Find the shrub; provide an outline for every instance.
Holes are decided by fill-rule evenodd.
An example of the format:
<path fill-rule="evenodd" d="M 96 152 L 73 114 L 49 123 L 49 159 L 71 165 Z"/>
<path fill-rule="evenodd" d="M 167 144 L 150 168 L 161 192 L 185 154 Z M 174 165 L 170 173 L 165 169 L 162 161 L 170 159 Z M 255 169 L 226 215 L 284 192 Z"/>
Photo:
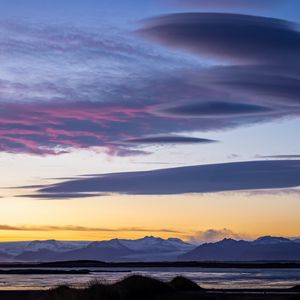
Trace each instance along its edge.
<path fill-rule="evenodd" d="M 179 291 L 204 291 L 204 289 L 194 282 L 186 278 L 181 276 L 176 276 L 170 283 L 170 285 L 175 289 Z"/>
<path fill-rule="evenodd" d="M 156 295 L 168 293 L 175 291 L 170 285 L 166 283 L 153 278 L 139 275 L 132 275 L 115 284 L 115 286 L 122 290 L 126 294 L 126 298 L 131 299 L 146 299 Z"/>
<path fill-rule="evenodd" d="M 174 296 L 173 292 L 180 291 L 201 291 L 203 289 L 193 282 L 183 277 L 175 277 L 169 284 L 156 279 L 139 275 L 132 275 L 114 284 L 98 281 L 93 281 L 88 284 L 84 285 L 84 288 L 80 289 L 71 288 L 67 286 L 63 286 L 53 289 L 48 292 L 48 299 L 51 300 L 141 300 L 152 299 L 157 296 L 168 296 L 166 295 Z"/>

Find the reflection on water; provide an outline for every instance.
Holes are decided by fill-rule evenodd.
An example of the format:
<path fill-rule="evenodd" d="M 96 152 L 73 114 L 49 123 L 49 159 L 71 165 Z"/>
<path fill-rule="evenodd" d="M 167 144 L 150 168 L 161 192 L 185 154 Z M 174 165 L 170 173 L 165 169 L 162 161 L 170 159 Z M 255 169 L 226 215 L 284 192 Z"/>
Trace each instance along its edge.
<path fill-rule="evenodd" d="M 148 269 L 142 268 L 132 268 L 130 272 L 111 272 L 105 272 L 97 273 L 97 268 L 90 268 L 92 274 L 82 275 L 0 275 L 0 289 L 44 289 L 64 284 L 70 285 L 78 287 L 83 286 L 88 282 L 94 280 L 99 280 L 109 282 L 113 282 L 121 279 L 131 274 L 140 274 L 153 277 L 167 281 L 178 275 L 184 276 L 196 282 L 206 288 L 288 288 L 300 283 L 300 270 L 296 269 L 216 269 L 194 268 L 152 268 Z M 122 270 L 122 268 L 117 268 L 118 271 Z M 100 269 L 105 271 L 105 268 Z"/>

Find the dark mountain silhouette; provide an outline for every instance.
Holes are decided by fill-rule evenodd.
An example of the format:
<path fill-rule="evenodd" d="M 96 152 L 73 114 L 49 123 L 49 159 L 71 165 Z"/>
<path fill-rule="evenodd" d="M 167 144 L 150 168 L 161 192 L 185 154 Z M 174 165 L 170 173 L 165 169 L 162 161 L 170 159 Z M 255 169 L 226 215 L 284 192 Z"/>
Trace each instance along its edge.
<path fill-rule="evenodd" d="M 241 260 L 264 260 L 262 261 L 271 260 L 281 260 L 288 261 L 300 260 L 300 244 L 293 242 L 284 242 L 286 243 L 268 244 L 252 245 L 241 254 Z"/>
<path fill-rule="evenodd" d="M 179 260 L 200 261 L 280 261 L 289 261 L 300 260 L 300 244 L 291 240 L 283 238 L 266 236 L 268 237 L 262 237 L 254 241 L 238 241 L 231 239 L 227 239 L 214 243 L 207 243 L 199 246 L 191 251 L 179 256 Z"/>
<path fill-rule="evenodd" d="M 25 251 L 18 255 L 14 258 L 17 261 L 49 261 L 56 260 L 58 254 L 59 253 L 54 251 L 45 249 L 39 249 L 41 250 L 33 251 Z"/>
<path fill-rule="evenodd" d="M 0 252 L 0 260 L 1 262 L 12 261 L 13 259 L 13 257 L 12 256 L 7 254 L 3 252 Z"/>
<path fill-rule="evenodd" d="M 206 243 L 180 256 L 179 255 L 179 259 L 186 260 L 193 260 L 216 261 L 214 260 L 221 261 L 231 261 L 240 260 L 240 253 L 248 248 L 251 242 L 243 241 L 238 241 L 231 239 L 225 239 L 215 243 Z"/>

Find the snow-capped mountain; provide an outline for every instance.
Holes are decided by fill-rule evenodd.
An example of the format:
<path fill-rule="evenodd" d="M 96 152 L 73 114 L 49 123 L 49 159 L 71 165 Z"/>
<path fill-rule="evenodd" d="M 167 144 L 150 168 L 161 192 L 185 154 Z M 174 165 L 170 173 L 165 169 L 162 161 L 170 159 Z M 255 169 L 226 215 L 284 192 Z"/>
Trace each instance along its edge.
<path fill-rule="evenodd" d="M 134 240 L 130 240 L 126 239 L 118 240 L 120 244 L 124 245 L 130 249 L 137 251 L 150 252 L 156 251 L 163 252 L 182 252 L 186 251 L 191 250 L 194 246 L 181 240 L 176 238 L 172 238 L 164 239 L 151 236 L 146 236 L 143 238 Z"/>
<path fill-rule="evenodd" d="M 197 246 L 185 242 L 176 238 L 170 238 L 166 239 L 150 236 L 146 236 L 143 238 L 133 240 L 125 239 L 115 239 L 100 241 L 89 242 L 79 241 L 80 242 L 48 240 L 43 241 L 21 242 L 0 243 L 0 261 L 49 261 L 82 260 L 117 261 L 168 261 L 185 260 L 214 261 L 242 261 L 265 260 L 300 260 L 300 243 L 296 241 L 281 237 L 264 236 L 252 241 L 248 241 L 228 239 L 213 243 L 207 243 Z"/>
<path fill-rule="evenodd" d="M 52 240 L 54 239 L 50 240 L 47 240 L 43 241 L 37 240 L 30 242 L 25 246 L 23 251 L 30 251 L 35 252 L 41 250 L 48 250 L 58 252 L 64 252 L 77 249 L 85 246 L 89 244 L 89 242 L 71 242 Z"/>
<path fill-rule="evenodd" d="M 19 244 L 19 248 L 17 252 L 18 245 L 16 242 L 13 246 L 15 247 L 13 253 L 14 259 L 18 261 L 42 261 L 65 260 L 77 260 L 81 259 L 111 261 L 141 261 L 176 260 L 178 256 L 194 248 L 195 246 L 176 238 L 170 238 L 166 239 L 150 236 L 146 236 L 146 237 L 134 240 L 124 239 L 116 239 L 91 242 L 74 242 L 50 240 L 40 241 L 35 241 Z M 9 254 L 13 254 L 11 250 Z M 4 253 L 8 254 L 5 250 Z"/>
<path fill-rule="evenodd" d="M 28 242 L 1 242 L 0 245 L 0 250 L 1 252 L 6 254 L 7 255 L 15 256 L 21 254 L 24 250 L 24 248 L 30 243 Z"/>
<path fill-rule="evenodd" d="M 10 256 L 17 256 L 25 252 L 36 252 L 42 250 L 47 250 L 57 252 L 61 252 L 68 251 L 81 248 L 89 244 L 91 242 L 79 241 L 66 241 L 46 240 L 34 240 L 36 241 L 14 242 L 4 242 L 0 243 L 0 251 Z"/>
<path fill-rule="evenodd" d="M 179 239 L 165 239 L 149 236 L 135 240 L 121 239 L 115 239 L 104 241 L 94 242 L 83 248 L 76 250 L 63 253 L 57 257 L 59 260 L 74 259 L 90 259 L 110 261 L 145 261 L 172 260 L 176 260 L 179 255 L 193 248 L 194 246 L 184 242 Z"/>

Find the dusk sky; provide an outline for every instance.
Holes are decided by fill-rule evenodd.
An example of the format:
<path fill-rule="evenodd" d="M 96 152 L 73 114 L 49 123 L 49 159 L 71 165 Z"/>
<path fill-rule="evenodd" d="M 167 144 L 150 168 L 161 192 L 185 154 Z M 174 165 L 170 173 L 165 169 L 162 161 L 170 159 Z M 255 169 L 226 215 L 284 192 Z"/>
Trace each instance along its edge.
<path fill-rule="evenodd" d="M 215 240 L 225 237 L 252 239 L 264 235 L 300 237 L 300 1 L 294 0 L 72 0 L 1 0 L 0 5 L 0 166 L 0 241 L 43 239 L 80 240 L 98 240 L 114 238 L 137 238 L 145 236 L 176 237 L 195 242 Z"/>

